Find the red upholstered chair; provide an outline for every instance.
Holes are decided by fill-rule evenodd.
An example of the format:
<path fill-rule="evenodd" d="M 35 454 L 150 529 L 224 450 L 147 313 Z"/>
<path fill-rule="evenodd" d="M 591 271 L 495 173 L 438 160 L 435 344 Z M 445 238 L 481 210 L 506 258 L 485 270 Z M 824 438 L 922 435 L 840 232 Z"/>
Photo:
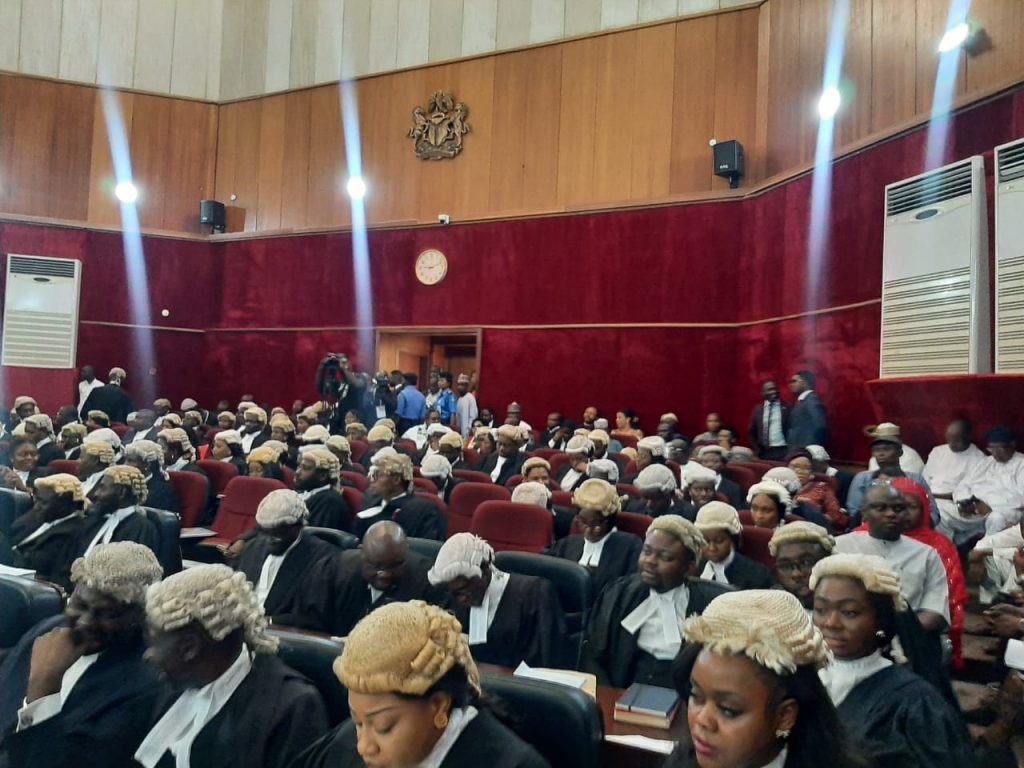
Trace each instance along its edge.
<path fill-rule="evenodd" d="M 558 490 L 552 492 L 552 502 L 554 506 L 567 507 L 573 507 L 572 495 L 573 496 L 572 492 Z"/>
<path fill-rule="evenodd" d="M 77 477 L 79 462 L 78 460 L 65 460 L 52 460 L 47 466 L 55 472 L 60 473 L 65 473 L 73 475 Z"/>
<path fill-rule="evenodd" d="M 413 480 L 414 485 L 417 490 L 422 490 L 436 496 L 437 490 L 437 486 L 432 481 L 427 478 L 419 477 L 414 477 Z"/>
<path fill-rule="evenodd" d="M 295 471 L 291 467 L 282 466 L 282 473 L 283 481 L 288 488 L 294 488 Z"/>
<path fill-rule="evenodd" d="M 365 492 L 369 487 L 369 482 L 368 477 L 357 472 L 342 470 L 340 473 L 341 476 L 352 483 L 359 491 Z"/>
<path fill-rule="evenodd" d="M 463 469 L 454 469 L 452 473 L 455 478 L 477 483 L 493 484 L 489 474 L 479 471 Z"/>
<path fill-rule="evenodd" d="M 394 446 L 397 450 L 400 448 L 404 448 L 408 451 L 414 454 L 420 450 L 414 441 L 407 439 L 399 439 L 395 441 Z"/>
<path fill-rule="evenodd" d="M 680 465 L 676 462 L 672 460 L 666 460 L 666 465 L 673 471 L 677 484 L 681 484 L 682 477 L 682 473 Z"/>
<path fill-rule="evenodd" d="M 772 468 L 772 465 L 764 461 L 755 459 L 744 462 L 731 462 L 726 466 L 735 467 L 739 467 L 749 469 L 755 476 L 758 482 L 765 472 Z"/>
<path fill-rule="evenodd" d="M 505 487 L 512 490 L 524 481 L 522 474 L 517 474 L 510 477 L 505 483 Z"/>
<path fill-rule="evenodd" d="M 270 492 L 287 487 L 281 482 L 273 479 L 241 476 L 232 479 L 227 486 L 217 514 L 211 526 L 218 536 L 205 540 L 202 545 L 230 544 L 240 535 L 256 527 L 255 514 L 260 501 Z"/>
<path fill-rule="evenodd" d="M 354 519 L 357 513 L 361 510 L 363 498 L 363 492 L 357 489 L 347 486 L 340 486 L 339 489 L 349 507 L 352 518 Z"/>
<path fill-rule="evenodd" d="M 369 448 L 368 443 L 363 440 L 350 440 L 351 456 L 352 461 L 360 463 L 363 457 L 367 452 Z"/>
<path fill-rule="evenodd" d="M 748 467 L 731 463 L 723 466 L 721 474 L 739 485 L 744 492 L 748 491 L 751 486 L 757 483 L 759 477 L 752 469 Z"/>
<path fill-rule="evenodd" d="M 624 448 L 629 447 L 636 448 L 638 440 L 632 436 L 612 436 L 614 440 L 615 438 Z"/>
<path fill-rule="evenodd" d="M 548 460 L 549 462 L 552 457 L 561 453 L 559 450 L 550 448 L 540 448 L 530 452 L 530 455 Z"/>
<path fill-rule="evenodd" d="M 624 471 L 620 473 L 620 476 L 634 476 L 638 474 L 635 460 L 630 459 L 627 463 Z"/>
<path fill-rule="evenodd" d="M 126 433 L 132 429 L 127 425 L 122 423 L 116 422 L 112 423 L 110 428 L 117 434 L 119 438 L 123 438 Z"/>
<path fill-rule="evenodd" d="M 182 528 L 199 526 L 209 498 L 209 479 L 196 472 L 190 472 L 168 471 L 169 481 L 178 499 L 179 505 L 179 512 Z"/>
<path fill-rule="evenodd" d="M 627 512 L 623 511 L 617 515 L 617 526 L 621 531 L 634 534 L 642 538 L 646 536 L 647 531 L 654 519 L 648 515 L 644 514 Z"/>
<path fill-rule="evenodd" d="M 210 427 L 206 432 L 204 436 L 205 440 L 208 445 L 212 445 L 217 434 L 225 430 L 218 427 Z"/>
<path fill-rule="evenodd" d="M 617 483 L 616 488 L 620 495 L 625 494 L 635 498 L 643 498 L 641 493 L 633 484 Z"/>
<path fill-rule="evenodd" d="M 744 525 L 739 549 L 740 553 L 770 568 L 774 568 L 774 560 L 769 553 L 768 545 L 773 533 L 773 529 L 761 528 L 749 525 Z"/>
<path fill-rule="evenodd" d="M 512 495 L 507 488 L 490 483 L 476 483 L 470 482 L 458 485 L 452 490 L 448 512 L 448 538 L 457 533 L 469 531 L 474 511 L 481 503 L 494 500 L 501 501 L 510 501 Z"/>
<path fill-rule="evenodd" d="M 463 459 L 468 466 L 478 466 L 482 460 L 478 450 L 468 446 L 463 449 Z"/>
<path fill-rule="evenodd" d="M 238 476 L 238 468 L 232 464 L 216 460 L 201 460 L 197 462 L 197 466 L 207 474 L 215 494 L 219 495 L 224 493 L 227 486 L 231 480 Z"/>
<path fill-rule="evenodd" d="M 518 551 L 538 553 L 551 544 L 553 537 L 553 516 L 547 509 L 531 504 L 519 504 L 508 501 L 485 501 L 478 506 L 472 517 L 470 531 L 486 540 L 497 551 Z"/>
<path fill-rule="evenodd" d="M 569 462 L 570 458 L 569 454 L 557 452 L 547 459 L 551 468 L 550 474 L 553 480 L 560 467 L 561 467 Z"/>

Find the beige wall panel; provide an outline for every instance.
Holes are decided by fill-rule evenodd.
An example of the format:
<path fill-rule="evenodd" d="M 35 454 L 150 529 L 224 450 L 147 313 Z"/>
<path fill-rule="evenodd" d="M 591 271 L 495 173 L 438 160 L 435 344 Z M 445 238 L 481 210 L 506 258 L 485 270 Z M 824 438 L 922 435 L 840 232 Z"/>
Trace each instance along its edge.
<path fill-rule="evenodd" d="M 220 83 L 223 28 L 223 0 L 209 4 L 207 15 L 207 25 L 206 32 L 208 49 L 210 53 L 207 58 L 206 91 L 206 98 L 215 101 L 220 100 Z"/>
<path fill-rule="evenodd" d="M 169 92 L 171 80 L 171 71 L 175 22 L 176 2 L 165 0 L 140 0 L 137 24 L 135 73 L 133 87 L 139 90 L 161 93 Z"/>
<path fill-rule="evenodd" d="M 429 44 L 428 55 L 430 61 L 439 61 L 458 58 L 462 55 L 463 7 L 463 0 L 430 0 Z"/>
<path fill-rule="evenodd" d="M 96 81 L 101 5 L 100 0 L 71 0 L 64 3 L 61 27 L 59 78 L 89 83 Z"/>
<path fill-rule="evenodd" d="M 343 34 L 341 50 L 342 58 L 342 77 L 349 78 L 363 75 L 368 72 L 371 13 L 371 0 L 346 0 L 344 9 Z"/>
<path fill-rule="evenodd" d="M 640 0 L 639 5 L 639 20 L 641 23 L 671 18 L 677 15 L 678 11 L 678 4 L 677 0 Z"/>
<path fill-rule="evenodd" d="M 430 8 L 428 3 L 423 0 L 399 0 L 398 15 L 397 67 L 402 68 L 424 64 L 428 61 Z"/>
<path fill-rule="evenodd" d="M 601 28 L 602 4 L 601 0 L 565 0 L 565 36 L 575 36 L 587 34 L 597 31 Z"/>
<path fill-rule="evenodd" d="M 245 0 L 224 0 L 222 18 L 223 27 L 219 85 L 221 99 L 233 99 L 242 95 L 243 34 L 245 7 Z"/>
<path fill-rule="evenodd" d="M 0 28 L 3 32 L 0 36 L 0 69 L 10 71 L 18 71 L 20 28 L 22 0 L 0 0 Z"/>
<path fill-rule="evenodd" d="M 341 78 L 341 49 L 343 36 L 345 0 L 304 0 L 316 3 L 316 31 L 314 65 L 314 82 L 319 83 L 337 80 Z"/>
<path fill-rule="evenodd" d="M 266 59 L 264 78 L 264 91 L 271 92 L 286 90 L 291 86 L 300 86 L 304 84 L 301 77 L 292 78 L 292 59 L 303 59 L 304 54 L 312 54 L 312 47 L 299 29 L 293 29 L 293 10 L 300 16 L 303 8 L 314 7 L 301 1 L 293 6 L 293 0 L 267 0 Z M 296 28 L 301 22 L 300 18 L 296 22 Z"/>
<path fill-rule="evenodd" d="M 638 20 L 638 0 L 602 0 L 601 17 L 601 29 L 607 29 L 632 25 L 636 24 Z"/>
<path fill-rule="evenodd" d="M 208 19 L 212 4 L 202 0 L 177 0 L 173 43 L 170 93 L 202 99 L 207 97 L 207 85 L 208 59 L 214 53 L 209 49 Z"/>
<path fill-rule="evenodd" d="M 369 72 L 381 72 L 393 70 L 397 65 L 397 32 L 398 0 L 374 0 L 371 8 L 370 25 Z"/>
<path fill-rule="evenodd" d="M 531 44 L 556 40 L 564 36 L 565 32 L 565 0 L 531 0 L 530 9 L 530 19 L 529 40 Z"/>
<path fill-rule="evenodd" d="M 311 85 L 315 82 L 318 9 L 315 3 L 308 0 L 293 0 L 290 28 L 291 52 L 289 74 L 289 87 L 296 88 Z"/>
<path fill-rule="evenodd" d="M 719 10 L 720 0 L 679 0 L 678 10 L 680 15 L 686 15 L 709 12 L 710 11 Z"/>
<path fill-rule="evenodd" d="M 24 5 L 20 20 L 19 59 L 18 68 L 20 72 L 48 77 L 57 77 L 59 66 L 60 34 L 62 9 L 60 0 L 32 0 Z"/>
<path fill-rule="evenodd" d="M 264 93 L 266 78 L 268 30 L 268 0 L 243 0 L 244 15 L 242 21 L 241 95 L 245 96 Z"/>
<path fill-rule="evenodd" d="M 496 48 L 503 49 L 520 47 L 530 42 L 531 12 L 531 2 L 524 2 L 510 3 L 506 2 L 497 3 L 497 27 Z"/>

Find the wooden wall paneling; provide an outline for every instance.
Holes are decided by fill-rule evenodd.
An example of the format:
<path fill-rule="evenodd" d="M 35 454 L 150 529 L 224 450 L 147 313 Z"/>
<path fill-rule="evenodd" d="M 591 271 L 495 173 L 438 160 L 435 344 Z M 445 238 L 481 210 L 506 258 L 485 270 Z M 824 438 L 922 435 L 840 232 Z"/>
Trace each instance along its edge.
<path fill-rule="evenodd" d="M 842 71 L 842 87 L 843 103 L 836 120 L 836 146 L 847 146 L 869 135 L 871 131 L 871 113 L 873 89 L 873 0 L 850 0 L 850 13 Z"/>
<path fill-rule="evenodd" d="M 583 202 L 615 203 L 629 200 L 632 175 L 632 157 L 635 138 L 632 127 L 638 116 L 642 120 L 657 120 L 656 116 L 642 109 L 634 88 L 637 60 L 637 31 L 631 31 L 624 34 L 599 37 L 600 50 L 596 72 L 597 78 L 594 111 L 594 136 L 593 177 L 588 196 Z"/>
<path fill-rule="evenodd" d="M 1018 80 L 1024 77 L 1024 3 L 1004 0 L 973 0 L 969 16 L 982 27 L 990 42 L 990 48 L 966 59 L 966 92 L 974 92 L 995 84 Z"/>
<path fill-rule="evenodd" d="M 418 176 L 401 177 L 389 167 L 389 143 L 401 143 L 402 135 L 399 131 L 401 119 L 391 96 L 395 81 L 395 77 L 383 76 L 359 81 L 356 85 L 358 110 L 355 121 L 343 113 L 342 127 L 347 134 L 353 124 L 358 126 L 358 143 L 362 173 L 367 182 L 368 192 L 365 201 L 365 209 L 368 222 L 377 223 L 392 221 L 396 207 L 393 198 L 400 193 L 399 185 L 408 184 L 418 185 Z M 349 176 L 349 169 L 343 166 L 340 170 L 340 183 L 343 190 Z M 397 154 L 391 154 L 396 162 L 400 159 Z M 345 104 L 343 100 L 342 107 L 344 113 Z M 396 109 L 392 115 L 392 105 Z"/>
<path fill-rule="evenodd" d="M 255 231 L 259 229 L 258 223 L 259 187 L 261 178 L 260 164 L 262 118 L 262 98 L 241 102 L 232 106 L 238 109 L 235 136 L 237 162 L 236 162 L 233 194 L 238 195 L 234 205 L 245 211 L 243 231 Z"/>
<path fill-rule="evenodd" d="M 283 174 L 281 188 L 281 215 L 280 226 L 286 229 L 303 228 L 308 226 L 310 159 L 310 125 L 313 90 L 307 89 L 286 94 L 283 158 Z"/>
<path fill-rule="evenodd" d="M 172 98 L 136 94 L 129 142 L 133 179 L 139 193 L 136 205 L 141 228 L 162 229 L 164 220 L 165 190 L 171 173 L 166 158 L 172 151 L 172 143 L 177 143 L 177 137 L 171 134 L 172 111 L 175 102 Z"/>
<path fill-rule="evenodd" d="M 287 95 L 283 94 L 261 99 L 259 158 L 259 171 L 257 215 L 257 227 L 262 230 L 276 230 L 281 228 L 282 183 L 284 174 L 285 131 Z"/>
<path fill-rule="evenodd" d="M 527 111 L 528 93 L 532 85 L 528 73 L 531 54 L 542 49 L 498 55 L 495 59 L 494 84 L 495 95 L 492 114 L 492 139 L 490 147 L 490 162 L 489 197 L 491 209 L 496 212 L 518 212 L 524 205 L 524 184 L 525 156 L 535 145 L 532 135 L 528 141 Z"/>
<path fill-rule="evenodd" d="M 192 101 L 172 100 L 170 144 L 162 160 L 167 164 L 167 180 L 163 189 L 164 199 L 162 229 L 197 233 L 209 230 L 199 224 L 199 205 L 201 200 L 209 197 L 214 193 L 215 146 L 217 134 L 217 109 L 215 105 Z"/>
<path fill-rule="evenodd" d="M 559 113 L 557 203 L 560 209 L 575 207 L 591 200 L 596 129 L 596 112 L 597 74 L 601 61 L 601 38 L 588 38 L 567 43 L 562 50 L 562 82 Z"/>
<path fill-rule="evenodd" d="M 771 21 L 771 7 L 774 0 L 766 0 L 758 9 L 758 30 L 755 111 L 755 137 L 752 149 L 746 158 L 748 183 L 755 183 L 764 179 L 766 175 L 768 144 L 768 120 L 769 110 L 771 62 L 769 57 L 772 36 Z"/>
<path fill-rule="evenodd" d="M 801 152 L 798 138 L 800 121 L 803 117 L 795 107 L 792 97 L 801 95 L 793 89 L 799 82 L 800 59 L 799 54 L 800 29 L 799 4 L 791 0 L 773 0 L 770 9 L 771 33 L 770 37 L 766 161 L 766 176 L 770 177 L 800 163 Z"/>
<path fill-rule="evenodd" d="M 5 145 L 9 150 L 2 159 L 2 207 L 4 211 L 20 214 L 45 216 L 49 210 L 49 150 L 54 141 L 57 119 L 58 87 L 56 83 L 30 80 L 17 77 L 3 77 L 5 94 L 3 116 Z"/>
<path fill-rule="evenodd" d="M 817 104 L 822 89 L 831 15 L 832 0 L 800 0 L 799 7 L 800 18 L 799 33 L 799 76 L 792 86 L 792 100 L 786 99 L 797 117 L 797 132 L 796 137 L 799 147 L 798 163 L 808 163 L 814 161 L 819 122 Z M 847 103 L 840 110 L 850 109 Z"/>
<path fill-rule="evenodd" d="M 382 109 L 382 125 L 377 129 L 384 131 L 382 149 L 387 174 L 386 178 L 380 180 L 380 184 L 386 184 L 387 204 L 381 213 L 389 221 L 415 220 L 419 216 L 423 174 L 433 161 L 424 161 L 415 156 L 412 140 L 406 136 L 412 125 L 412 112 L 415 106 L 426 106 L 426 102 L 436 84 L 430 85 L 428 79 L 430 70 L 419 69 L 407 71 L 391 79 L 390 98 Z M 470 102 L 470 125 L 474 127 L 479 105 Z M 462 94 L 456 93 L 458 99 L 464 98 Z M 461 155 L 455 162 L 461 162 Z"/>
<path fill-rule="evenodd" d="M 671 176 L 670 185 L 672 194 L 709 190 L 711 186 L 712 164 L 708 142 L 714 135 L 714 96 L 716 85 L 715 63 L 716 59 L 718 17 L 706 16 L 676 24 L 674 97 L 673 106 Z"/>
<path fill-rule="evenodd" d="M 676 32 L 673 25 L 667 24 L 636 30 L 636 63 L 632 88 L 632 106 L 627 120 L 620 116 L 620 131 L 628 127 L 633 132 L 631 174 L 628 196 L 635 201 L 663 197 L 669 195 L 672 146 L 672 110 L 668 107 L 672 102 L 675 77 Z"/>
<path fill-rule="evenodd" d="M 871 133 L 882 130 L 887 126 L 911 119 L 917 113 L 917 67 L 916 22 L 917 7 L 915 2 L 892 2 L 888 0 L 873 0 L 872 21 Z"/>
<path fill-rule="evenodd" d="M 916 0 L 917 9 L 915 22 L 917 39 L 916 72 L 916 113 L 922 115 L 927 115 L 931 111 L 940 56 L 937 49 L 946 26 L 949 8 L 949 0 Z M 966 70 L 964 53 L 959 53 L 957 61 L 953 98 L 962 95 L 966 90 Z"/>
<path fill-rule="evenodd" d="M 340 100 L 337 86 L 332 85 L 312 89 L 311 94 L 309 142 L 310 151 L 309 172 L 307 188 L 307 226 L 314 227 L 340 226 L 347 225 L 351 220 L 347 197 L 344 196 L 343 183 L 346 153 L 343 137 Z"/>
<path fill-rule="evenodd" d="M 94 112 L 90 161 L 87 221 L 91 224 L 101 226 L 118 226 L 121 222 L 119 203 L 114 196 L 116 179 L 107 120 L 114 121 L 126 135 L 130 135 L 135 95 L 131 93 L 109 90 L 109 95 L 117 106 L 117 115 L 108 115 L 102 91 L 98 89 L 91 89 L 93 96 L 93 108 Z"/>
<path fill-rule="evenodd" d="M 455 207 L 455 187 L 459 172 L 458 158 L 454 161 L 418 161 L 420 172 L 419 176 L 420 188 L 418 219 L 424 222 L 436 222 L 438 213 L 448 213 L 454 221 L 460 221 L 460 212 Z M 435 90 L 451 91 L 458 100 L 466 100 L 461 75 L 462 65 L 452 64 L 428 69 L 425 91 L 421 101 L 417 101 L 416 105 L 425 106 L 427 99 Z M 411 113 L 403 124 L 402 137 L 412 124 Z M 471 101 L 469 101 L 470 115 L 473 114 Z M 401 139 L 411 144 L 411 139 Z M 413 151 L 406 145 L 406 151 Z M 470 140 L 471 136 L 467 136 L 466 141 Z M 472 127 L 472 116 L 469 123 Z"/>
<path fill-rule="evenodd" d="M 36 173 L 42 172 L 49 185 L 47 217 L 84 221 L 88 214 L 89 185 L 94 113 L 92 89 L 70 84 L 56 84 L 56 124 L 48 155 L 48 169 L 36 169 Z"/>
<path fill-rule="evenodd" d="M 526 98 L 526 113 L 523 140 L 518 151 L 523 164 L 522 189 L 523 204 L 528 210 L 543 212 L 557 209 L 558 194 L 561 105 L 563 82 L 563 46 L 550 46 L 531 50 L 526 63 L 529 83 Z"/>
<path fill-rule="evenodd" d="M 238 105 L 223 105 L 218 108 L 214 198 L 225 204 L 226 232 L 239 232 L 244 230 L 245 222 L 245 210 L 229 198 L 235 193 L 235 182 L 238 159 L 237 145 L 238 119 L 239 112 Z"/>
<path fill-rule="evenodd" d="M 758 9 L 750 9 L 718 16 L 714 64 L 715 72 L 715 86 L 713 94 L 713 137 L 719 140 L 737 139 L 747 148 L 756 145 L 756 137 L 758 49 L 760 19 Z M 728 179 L 715 176 L 711 173 L 711 188 L 721 190 L 729 189 Z M 704 150 L 706 167 L 712 169 L 712 152 L 709 146 Z"/>
<path fill-rule="evenodd" d="M 452 162 L 456 172 L 451 214 L 457 220 L 488 215 L 492 210 L 490 200 L 491 149 L 493 138 L 493 123 L 495 67 L 494 56 L 470 60 L 460 71 L 460 90 L 455 95 L 456 99 L 466 104 L 469 109 L 469 120 L 472 130 L 464 138 L 462 151 Z M 411 155 L 411 146 L 405 146 L 402 151 Z"/>

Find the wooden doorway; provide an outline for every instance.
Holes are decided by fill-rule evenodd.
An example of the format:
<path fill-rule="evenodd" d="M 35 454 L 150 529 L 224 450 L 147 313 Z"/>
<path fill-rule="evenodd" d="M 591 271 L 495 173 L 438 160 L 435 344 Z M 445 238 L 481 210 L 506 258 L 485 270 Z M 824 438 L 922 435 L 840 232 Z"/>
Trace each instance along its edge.
<path fill-rule="evenodd" d="M 376 367 L 378 371 L 400 370 L 404 373 L 415 373 L 419 378 L 421 391 L 426 393 L 430 370 L 434 366 L 451 372 L 456 379 L 461 374 L 472 375 L 480 370 L 480 328 L 455 330 L 443 329 L 396 329 L 376 332 Z"/>

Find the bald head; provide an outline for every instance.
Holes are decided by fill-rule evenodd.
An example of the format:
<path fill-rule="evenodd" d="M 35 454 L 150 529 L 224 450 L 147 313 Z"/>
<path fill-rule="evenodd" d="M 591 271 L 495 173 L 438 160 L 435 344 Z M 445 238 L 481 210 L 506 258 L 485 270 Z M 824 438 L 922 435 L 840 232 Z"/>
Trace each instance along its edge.
<path fill-rule="evenodd" d="M 400 582 L 405 572 L 405 565 L 409 549 L 407 536 L 401 526 L 392 521 L 381 521 L 371 526 L 367 531 L 361 543 L 362 557 L 362 570 L 364 580 L 375 589 L 384 592 L 392 591 Z"/>
<path fill-rule="evenodd" d="M 403 528 L 395 522 L 390 520 L 384 520 L 371 525 L 367 530 L 361 544 L 363 550 L 377 550 L 381 548 L 392 548 L 396 547 L 408 549 L 408 543 L 406 534 Z"/>

